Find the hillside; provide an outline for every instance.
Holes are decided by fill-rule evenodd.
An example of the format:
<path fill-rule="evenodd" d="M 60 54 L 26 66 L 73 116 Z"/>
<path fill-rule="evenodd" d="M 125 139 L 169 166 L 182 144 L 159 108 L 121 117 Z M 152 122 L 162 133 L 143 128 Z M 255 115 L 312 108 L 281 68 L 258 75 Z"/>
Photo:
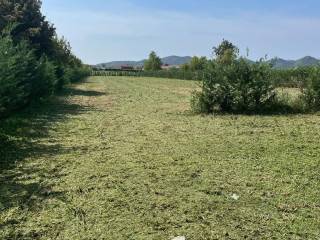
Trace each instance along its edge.
<path fill-rule="evenodd" d="M 296 60 L 286 60 L 279 58 L 275 58 L 270 61 L 276 69 L 286 69 L 290 68 L 308 66 L 312 66 L 320 64 L 320 60 L 310 56 L 306 56 L 306 57 Z"/>
<path fill-rule="evenodd" d="M 276 69 L 285 69 L 304 66 L 312 66 L 320 64 L 320 60 L 310 56 L 307 56 L 297 60 L 287 60 L 280 58 L 274 58 L 269 61 L 271 62 Z M 119 68 L 123 66 L 142 67 L 145 61 L 146 60 L 143 60 L 139 61 L 114 61 L 95 65 L 95 67 L 102 68 Z M 163 64 L 174 65 L 181 65 L 187 63 L 191 61 L 191 57 L 189 56 L 182 57 L 178 56 L 169 56 L 161 59 L 163 63 Z"/>
<path fill-rule="evenodd" d="M 106 63 L 97 64 L 96 67 L 101 68 L 119 68 L 122 66 L 142 67 L 144 64 L 145 60 L 140 60 L 142 61 L 114 61 Z M 187 56 L 183 57 L 177 56 L 169 56 L 161 59 L 163 64 L 174 65 L 181 65 L 187 63 L 191 61 L 191 57 Z"/>

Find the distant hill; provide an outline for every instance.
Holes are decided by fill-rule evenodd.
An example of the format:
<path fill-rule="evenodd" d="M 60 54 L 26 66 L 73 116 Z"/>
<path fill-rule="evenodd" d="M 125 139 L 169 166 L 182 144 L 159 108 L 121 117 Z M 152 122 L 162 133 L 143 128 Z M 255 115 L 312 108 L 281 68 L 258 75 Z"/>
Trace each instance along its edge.
<path fill-rule="evenodd" d="M 142 67 L 145 64 L 143 63 L 147 60 L 143 60 L 139 61 L 116 61 L 105 63 L 98 64 L 94 67 L 103 68 L 119 68 L 122 66 Z M 191 57 L 187 56 L 183 57 L 177 56 L 169 56 L 161 59 L 163 64 L 174 65 L 182 65 L 191 61 Z"/>
<path fill-rule="evenodd" d="M 268 62 L 272 63 L 275 69 L 286 69 L 298 67 L 303 66 L 313 66 L 318 65 L 320 64 L 320 60 L 310 56 L 306 56 L 306 57 L 296 60 L 287 60 L 279 58 L 273 58 Z M 116 61 L 105 63 L 98 64 L 94 67 L 103 68 L 121 68 L 121 66 L 143 67 L 145 60 L 140 60 L 142 61 Z M 188 56 L 183 57 L 177 56 L 169 56 L 161 59 L 163 63 L 163 64 L 174 65 L 182 65 L 191 61 L 192 57 Z"/>
<path fill-rule="evenodd" d="M 182 65 L 190 62 L 192 58 L 192 57 L 187 56 L 183 57 L 175 56 L 168 56 L 170 57 L 166 57 L 161 59 L 163 64 L 174 65 Z"/>
<path fill-rule="evenodd" d="M 97 64 L 95 67 L 100 68 L 110 68 L 114 69 L 121 68 L 121 66 L 127 66 L 138 67 L 143 66 L 144 62 L 144 60 L 142 61 L 114 61 L 106 63 Z"/>
<path fill-rule="evenodd" d="M 306 57 L 296 60 L 286 60 L 279 58 L 275 58 L 270 60 L 270 61 L 274 67 L 274 68 L 279 69 L 286 69 L 298 67 L 309 66 L 313 66 L 318 65 L 320 64 L 320 60 L 313 57 L 307 56 Z"/>

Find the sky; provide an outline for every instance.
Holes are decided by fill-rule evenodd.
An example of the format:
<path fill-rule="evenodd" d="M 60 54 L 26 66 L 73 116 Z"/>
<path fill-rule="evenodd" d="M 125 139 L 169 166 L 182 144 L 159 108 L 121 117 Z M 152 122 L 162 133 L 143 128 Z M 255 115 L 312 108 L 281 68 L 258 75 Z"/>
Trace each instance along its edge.
<path fill-rule="evenodd" d="M 306 56 L 312 56 L 320 58 L 320 0 L 314 0 L 209 0 L 72 0 L 43 0 L 42 10 L 47 19 L 55 25 L 59 36 L 64 36 L 71 44 L 74 53 L 86 63 L 93 64 L 119 60 L 138 60 L 145 59 L 152 50 L 162 57 L 171 55 L 186 56 L 204 56 L 211 57 L 212 47 L 217 45 L 224 39 L 231 41 L 240 48 L 240 53 L 244 56 L 249 48 L 249 57 L 254 60 L 267 56 L 268 58 L 279 57 L 286 59 L 296 59 Z"/>

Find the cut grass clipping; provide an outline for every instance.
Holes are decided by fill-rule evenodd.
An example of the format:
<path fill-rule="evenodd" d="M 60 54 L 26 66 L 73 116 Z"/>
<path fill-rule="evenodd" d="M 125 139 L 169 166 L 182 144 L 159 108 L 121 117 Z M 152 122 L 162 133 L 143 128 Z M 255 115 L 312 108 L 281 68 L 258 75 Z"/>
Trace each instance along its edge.
<path fill-rule="evenodd" d="M 1 123 L 1 127 L 9 137 L 5 145 L 1 146 L 0 191 L 0 239 L 126 239 L 151 240 L 182 238 L 192 239 L 320 239 L 320 179 L 319 175 L 320 155 L 319 141 L 320 137 L 320 115 L 253 116 L 233 115 L 201 116 L 190 113 L 190 97 L 197 84 L 191 81 L 143 78 L 107 77 L 93 77 L 86 82 L 72 87 L 59 96 L 29 108 L 25 111 Z"/>

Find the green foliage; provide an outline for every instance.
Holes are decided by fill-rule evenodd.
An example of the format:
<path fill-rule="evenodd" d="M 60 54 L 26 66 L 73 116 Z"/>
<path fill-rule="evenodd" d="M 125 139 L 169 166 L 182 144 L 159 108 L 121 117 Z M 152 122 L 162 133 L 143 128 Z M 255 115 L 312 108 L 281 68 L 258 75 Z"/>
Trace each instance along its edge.
<path fill-rule="evenodd" d="M 201 58 L 194 56 L 191 60 L 191 62 L 186 66 L 190 66 L 188 68 L 188 70 L 195 71 L 201 71 L 205 69 L 208 62 L 206 58 L 207 57 L 199 57 Z"/>
<path fill-rule="evenodd" d="M 286 69 L 273 69 L 272 73 L 273 77 L 273 81 L 276 86 L 281 87 L 286 87 L 299 88 L 303 87 L 308 80 L 312 75 L 313 69 L 313 67 L 296 67 L 298 68 Z"/>
<path fill-rule="evenodd" d="M 303 92 L 302 98 L 305 102 L 309 109 L 315 110 L 319 110 L 320 108 L 320 68 L 315 67 L 310 70 L 310 74 L 306 81 L 305 81 L 304 85 L 302 89 L 302 94 Z"/>
<path fill-rule="evenodd" d="M 50 61 L 49 61 L 47 57 L 42 57 L 39 62 L 38 67 L 38 75 L 36 79 L 33 83 L 33 94 L 34 98 L 47 96 L 53 94 L 55 90 L 57 84 L 56 67 L 54 63 Z"/>
<path fill-rule="evenodd" d="M 145 61 L 144 66 L 145 71 L 154 71 L 161 70 L 162 62 L 161 63 L 161 58 L 157 56 L 155 52 L 153 51 L 152 51 L 149 56 L 149 59 Z"/>
<path fill-rule="evenodd" d="M 38 57 L 42 57 L 42 54 L 51 55 L 53 46 L 52 45 L 52 39 L 55 34 L 55 29 L 44 17 L 41 12 L 41 0 L 16 0 L 12 1 L 4 0 L 0 0 L 0 33 L 9 25 L 13 23 L 17 23 L 14 28 L 11 29 L 11 35 L 16 43 L 18 43 L 23 40 L 27 40 Z"/>
<path fill-rule="evenodd" d="M 232 43 L 227 40 L 224 39 L 221 44 L 217 47 L 215 47 L 213 48 L 213 52 L 216 57 L 216 60 L 221 63 L 224 64 L 230 64 L 238 57 L 239 53 L 239 49 Z"/>
<path fill-rule="evenodd" d="M 88 76 L 91 72 L 89 67 L 81 66 L 77 66 L 79 67 L 72 67 L 66 68 L 66 74 L 65 72 L 66 78 L 66 79 L 72 83 L 74 83 Z"/>
<path fill-rule="evenodd" d="M 8 142 L 8 136 L 1 132 L 1 128 L 0 131 L 0 146 L 2 146 Z"/>
<path fill-rule="evenodd" d="M 33 84 L 37 77 L 38 70 L 37 61 L 32 50 L 30 50 L 26 42 L 22 42 L 16 45 L 15 45 L 10 37 L 4 37 L 0 39 L 0 108 L 0 116 L 6 113 L 12 112 L 14 110 L 26 104 L 30 101 L 32 94 L 32 88 Z"/>
<path fill-rule="evenodd" d="M 183 71 L 190 71 L 190 64 L 187 63 L 182 65 L 181 64 L 180 69 Z"/>
<path fill-rule="evenodd" d="M 291 69 L 305 67 L 309 67 L 316 66 L 320 64 L 320 60 L 317 59 L 313 57 L 307 56 L 297 60 L 286 60 L 279 58 L 274 58 L 269 61 L 273 66 L 273 68 L 278 69 Z"/>
<path fill-rule="evenodd" d="M 88 68 L 83 66 L 82 62 L 75 56 L 72 53 L 70 45 L 65 39 L 59 39 L 56 35 L 54 27 L 45 19 L 41 12 L 41 1 L 37 0 L 18 0 L 12 1 L 4 0 L 0 0 L 0 117 L 5 116 L 17 109 L 21 108 L 30 102 L 39 98 L 53 94 L 57 90 L 62 89 L 64 85 L 70 82 L 74 82 L 89 74 Z"/>
<path fill-rule="evenodd" d="M 268 111 L 285 112 L 306 112 L 320 109 L 320 67 L 303 67 L 283 70 L 273 69 L 271 63 L 262 60 L 258 62 L 254 63 L 242 58 L 238 59 L 239 49 L 228 41 L 224 40 L 219 46 L 213 49 L 217 58 L 209 63 L 203 74 L 201 90 L 203 91 L 194 93 L 191 104 L 194 111 L 204 113 L 212 113 L 216 111 L 244 113 L 259 113 Z M 300 97 L 293 100 L 288 96 L 282 95 L 276 91 L 276 87 L 295 87 L 301 89 Z"/>
<path fill-rule="evenodd" d="M 193 97 L 192 104 L 193 109 L 198 112 L 211 113 L 215 111 L 230 112 L 262 112 L 272 104 L 275 98 L 275 90 L 270 80 L 271 78 L 271 67 L 267 64 L 263 62 L 252 64 L 243 59 L 239 59 L 229 64 L 221 64 L 220 62 L 212 61 L 206 73 L 202 82 L 202 89 L 201 93 L 195 93 Z"/>
<path fill-rule="evenodd" d="M 94 71 L 90 71 L 91 76 L 123 76 L 142 77 L 149 77 L 166 78 L 173 79 L 190 80 L 194 80 L 198 81 L 202 80 L 204 75 L 204 71 L 195 71 L 180 69 L 173 68 L 171 69 L 166 70 L 150 71 L 134 71 L 136 70 L 130 71 L 114 70 Z"/>

